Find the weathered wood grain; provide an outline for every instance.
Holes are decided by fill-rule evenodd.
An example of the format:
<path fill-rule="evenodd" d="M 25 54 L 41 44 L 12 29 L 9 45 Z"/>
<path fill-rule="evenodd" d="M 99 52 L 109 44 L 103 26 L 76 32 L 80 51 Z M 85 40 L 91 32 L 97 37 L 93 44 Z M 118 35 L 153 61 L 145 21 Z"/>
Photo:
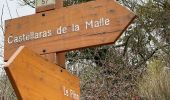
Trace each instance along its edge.
<path fill-rule="evenodd" d="M 79 78 L 71 74 L 64 69 L 46 60 L 39 55 L 28 49 L 23 47 L 20 47 L 13 55 L 5 65 L 5 70 L 13 86 L 19 100 L 79 100 L 80 93 L 80 89 Z"/>
<path fill-rule="evenodd" d="M 128 26 L 132 21 L 135 17 L 135 14 L 130 11 L 113 0 L 95 0 L 97 1 L 93 1 L 81 4 L 59 9 L 52 11 L 45 12 L 32 15 L 11 20 L 6 21 L 5 26 L 6 24 L 5 35 L 5 60 L 8 60 L 10 56 L 14 53 L 17 48 L 22 45 L 25 45 L 34 51 L 39 54 L 43 54 L 44 49 L 46 53 L 59 52 L 60 52 L 77 49 L 85 48 L 93 46 L 97 46 L 102 45 L 114 43 Z M 52 30 L 52 34 L 56 34 L 56 29 L 61 26 L 67 26 L 69 30 L 67 33 L 53 36 L 46 38 L 36 39 L 38 40 L 27 41 L 19 43 L 8 44 L 7 42 L 7 38 L 11 35 L 20 35 L 25 34 L 31 32 L 40 32 L 46 30 Z M 85 26 L 85 22 L 87 21 L 100 19 L 101 18 L 106 18 L 110 19 L 110 25 L 94 28 L 90 28 L 86 29 Z M 80 25 L 80 31 L 76 32 L 74 32 L 70 31 L 71 26 L 72 24 L 76 24 Z"/>

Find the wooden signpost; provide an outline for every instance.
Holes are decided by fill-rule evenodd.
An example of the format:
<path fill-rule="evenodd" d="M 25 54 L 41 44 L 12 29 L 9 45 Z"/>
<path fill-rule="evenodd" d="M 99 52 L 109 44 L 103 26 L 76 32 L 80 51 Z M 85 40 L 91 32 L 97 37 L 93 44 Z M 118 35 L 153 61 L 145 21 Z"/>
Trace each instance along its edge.
<path fill-rule="evenodd" d="M 36 7 L 36 13 L 44 12 L 48 10 L 52 10 L 49 8 L 49 5 L 54 5 L 55 4 L 54 8 L 57 9 L 59 9 L 63 7 L 63 0 L 37 0 L 37 1 L 36 5 L 39 5 L 37 6 Z M 60 53 L 55 53 L 57 52 L 53 53 L 47 54 L 42 55 L 43 57 L 52 62 L 56 64 L 65 69 L 65 53 L 64 52 Z M 45 4 L 43 3 L 46 2 Z"/>
<path fill-rule="evenodd" d="M 6 21 L 5 26 L 5 44 L 4 57 L 5 61 L 9 61 L 5 65 L 5 70 L 13 86 L 19 100 L 80 100 L 80 88 L 79 79 L 57 65 L 55 65 L 53 61 L 51 62 L 55 58 L 50 58 L 53 54 L 62 52 L 67 51 L 101 45 L 110 44 L 115 42 L 134 19 L 136 17 L 134 13 L 130 11 L 113 0 L 98 0 L 85 3 L 64 8 L 62 8 L 62 4 L 61 0 L 37 0 L 36 4 L 37 8 L 36 10 L 36 14 Z M 64 62 L 63 54 L 60 56 L 58 56 L 60 62 Z M 46 58 L 51 59 L 50 61 L 43 58 L 42 55 Z M 23 45 L 27 47 L 29 48 L 24 48 Z M 49 58 L 45 56 L 50 55 Z M 56 4 L 57 1 L 60 4 Z"/>
<path fill-rule="evenodd" d="M 51 53 L 56 52 L 60 52 L 89 47 L 107 44 L 114 43 L 128 26 L 132 21 L 135 17 L 135 14 L 130 11 L 113 0 L 97 0 L 78 5 L 70 6 L 70 7 L 53 10 L 32 15 L 14 19 L 6 21 L 5 42 L 5 60 L 8 60 L 10 56 L 14 53 L 19 46 L 25 45 L 34 51 L 39 54 Z"/>
<path fill-rule="evenodd" d="M 80 89 L 79 78 L 71 74 L 64 69 L 46 60 L 40 56 L 41 55 L 36 54 L 30 50 L 21 46 L 13 55 L 6 64 L 5 70 L 14 88 L 16 93 L 19 100 L 79 100 L 80 94 Z"/>

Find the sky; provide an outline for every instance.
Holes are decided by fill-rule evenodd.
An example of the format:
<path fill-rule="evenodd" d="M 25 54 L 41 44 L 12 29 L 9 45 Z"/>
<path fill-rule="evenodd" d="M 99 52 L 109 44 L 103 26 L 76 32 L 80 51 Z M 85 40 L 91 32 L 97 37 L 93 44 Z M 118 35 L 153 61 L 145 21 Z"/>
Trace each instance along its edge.
<path fill-rule="evenodd" d="M 9 19 L 15 18 L 28 15 L 33 14 L 35 13 L 35 9 L 30 7 L 31 6 L 22 6 L 19 4 L 19 0 L 0 0 L 0 15 L 2 15 L 2 9 L 4 5 L 3 16 L 3 21 Z M 1 21 L 0 24 L 2 24 Z M 9 6 L 9 10 L 8 8 Z"/>
<path fill-rule="evenodd" d="M 30 7 L 31 6 L 22 6 L 19 4 L 19 0 L 0 0 L 0 25 L 4 25 L 5 24 L 4 21 L 6 20 L 15 18 L 24 16 L 33 14 L 35 13 L 35 9 Z M 3 32 L 1 28 L 0 29 L 0 46 L 3 46 L 4 42 L 3 44 L 3 37 L 4 39 L 3 35 Z M 3 58 L 0 58 L 0 65 L 4 63 L 3 60 L 4 62 Z M 4 49 L 0 48 L 0 53 L 3 54 L 3 50 Z M 1 19 L 1 15 L 2 17 L 2 22 Z M 1 73 L 1 68 L 0 71 Z M 2 15 L 3 12 L 3 16 Z M 2 67 L 1 65 L 0 67 Z M 3 8 L 3 11 L 2 10 Z"/>

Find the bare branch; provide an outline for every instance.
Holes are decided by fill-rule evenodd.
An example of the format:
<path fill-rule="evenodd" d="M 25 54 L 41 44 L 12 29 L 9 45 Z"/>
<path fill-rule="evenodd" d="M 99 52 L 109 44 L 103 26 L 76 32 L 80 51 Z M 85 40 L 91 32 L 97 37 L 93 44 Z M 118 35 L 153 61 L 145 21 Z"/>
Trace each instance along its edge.
<path fill-rule="evenodd" d="M 0 27 L 2 30 L 4 34 L 3 22 L 3 15 L 4 11 L 3 13 L 4 9 L 4 5 L 3 4 L 2 10 L 1 19 L 1 23 Z"/>
<path fill-rule="evenodd" d="M 19 18 L 19 14 L 17 9 L 16 8 L 16 13 Z"/>
<path fill-rule="evenodd" d="M 7 0 L 6 1 L 7 6 L 9 13 L 9 14 L 12 20 L 12 18 L 11 12 L 7 1 Z"/>
<path fill-rule="evenodd" d="M 166 47 L 170 46 L 169 44 L 159 47 L 157 47 L 153 52 L 152 50 L 152 54 L 151 52 L 146 58 L 142 58 L 145 59 L 135 67 L 137 68 L 141 66 L 141 65 L 145 63 L 150 59 L 151 59 L 156 52 L 160 50 L 165 48 Z"/>
<path fill-rule="evenodd" d="M 23 0 L 25 4 L 31 6 L 32 8 L 36 8 L 32 5 L 36 3 L 33 1 Z"/>

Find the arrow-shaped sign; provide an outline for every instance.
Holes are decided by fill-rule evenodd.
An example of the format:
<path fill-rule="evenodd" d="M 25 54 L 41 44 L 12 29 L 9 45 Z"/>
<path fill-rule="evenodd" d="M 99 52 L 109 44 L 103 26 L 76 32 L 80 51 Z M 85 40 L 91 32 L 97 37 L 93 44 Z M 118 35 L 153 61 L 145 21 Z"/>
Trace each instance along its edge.
<path fill-rule="evenodd" d="M 19 46 L 24 45 L 28 47 L 34 51 L 39 54 L 56 52 L 60 52 L 77 49 L 107 44 L 114 43 L 128 26 L 132 22 L 136 15 L 130 11 L 113 0 L 97 0 L 93 1 L 60 9 L 46 12 L 32 15 L 11 20 L 6 21 L 5 42 L 5 60 L 8 60 L 10 56 L 14 53 Z"/>
<path fill-rule="evenodd" d="M 39 55 L 36 54 L 30 50 L 21 46 L 13 55 L 6 64 L 5 70 L 10 80 L 19 100 L 79 100 L 80 98 L 80 89 L 79 78 L 71 74 L 64 69 L 44 59 Z"/>

